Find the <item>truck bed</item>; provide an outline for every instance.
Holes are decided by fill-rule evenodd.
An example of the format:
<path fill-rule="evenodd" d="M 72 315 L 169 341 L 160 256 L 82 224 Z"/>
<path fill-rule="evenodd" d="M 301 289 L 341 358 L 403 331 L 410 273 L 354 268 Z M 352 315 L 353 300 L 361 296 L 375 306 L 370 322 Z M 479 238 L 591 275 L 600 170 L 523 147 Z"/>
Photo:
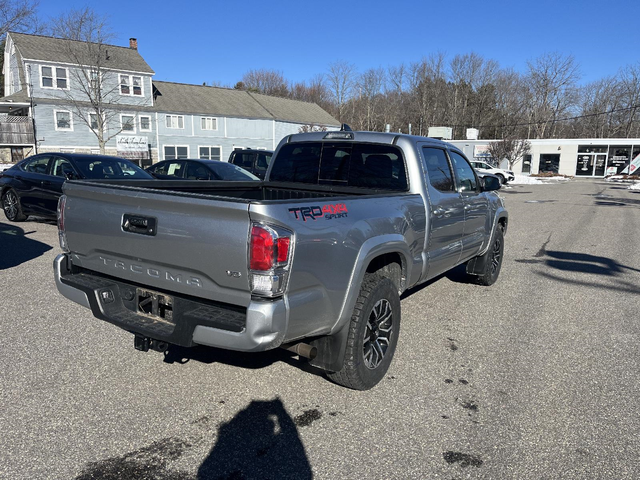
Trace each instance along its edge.
<path fill-rule="evenodd" d="M 320 198 L 343 196 L 386 195 L 397 195 L 403 192 L 385 190 L 356 188 L 331 185 L 305 185 L 298 183 L 260 182 L 203 181 L 183 180 L 138 180 L 134 181 L 124 180 L 100 180 L 91 182 L 76 181 L 72 183 L 89 183 L 95 186 L 121 187 L 127 189 L 147 189 L 160 190 L 170 193 L 182 193 L 221 197 L 231 201 L 250 202 L 262 202 L 276 200 L 282 200 Z"/>

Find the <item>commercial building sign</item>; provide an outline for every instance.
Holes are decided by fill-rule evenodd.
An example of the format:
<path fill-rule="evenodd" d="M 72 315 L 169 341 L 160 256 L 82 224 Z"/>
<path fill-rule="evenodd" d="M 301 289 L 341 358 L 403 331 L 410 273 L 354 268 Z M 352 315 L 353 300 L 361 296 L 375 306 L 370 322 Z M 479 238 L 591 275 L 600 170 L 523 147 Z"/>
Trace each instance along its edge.
<path fill-rule="evenodd" d="M 474 145 L 474 152 L 473 156 L 477 158 L 491 158 L 491 154 L 489 151 L 489 145 Z"/>
<path fill-rule="evenodd" d="M 129 136 L 121 135 L 116 137 L 117 155 L 123 158 L 132 159 L 148 159 L 149 155 L 148 136 Z"/>

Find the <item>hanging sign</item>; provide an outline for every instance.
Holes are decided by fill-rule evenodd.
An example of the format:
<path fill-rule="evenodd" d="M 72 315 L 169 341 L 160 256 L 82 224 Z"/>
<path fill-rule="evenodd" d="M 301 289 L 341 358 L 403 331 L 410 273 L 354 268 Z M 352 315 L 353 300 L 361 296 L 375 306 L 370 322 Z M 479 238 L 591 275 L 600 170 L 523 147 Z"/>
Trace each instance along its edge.
<path fill-rule="evenodd" d="M 117 153 L 118 156 L 129 159 L 149 159 L 148 136 L 129 136 L 122 135 L 116 137 Z"/>
<path fill-rule="evenodd" d="M 477 158 L 484 158 L 491 157 L 491 153 L 489 151 L 489 145 L 474 145 L 474 151 L 473 156 Z"/>

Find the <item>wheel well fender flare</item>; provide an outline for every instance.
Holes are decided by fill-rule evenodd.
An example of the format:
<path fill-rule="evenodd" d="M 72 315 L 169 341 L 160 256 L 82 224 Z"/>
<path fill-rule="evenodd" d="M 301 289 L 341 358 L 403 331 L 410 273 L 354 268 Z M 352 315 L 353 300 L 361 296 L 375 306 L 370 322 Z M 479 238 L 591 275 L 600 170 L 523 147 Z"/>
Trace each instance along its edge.
<path fill-rule="evenodd" d="M 349 287 L 345 295 L 342 307 L 336 323 L 332 329 L 332 333 L 338 331 L 342 327 L 348 323 L 364 278 L 369 266 L 375 259 L 388 254 L 398 255 L 401 262 L 401 276 L 405 279 L 411 278 L 412 263 L 410 259 L 412 258 L 409 248 L 404 237 L 399 234 L 386 234 L 367 239 L 362 245 L 359 251 L 351 273 Z M 404 290 L 407 285 L 398 285 L 399 290 Z"/>

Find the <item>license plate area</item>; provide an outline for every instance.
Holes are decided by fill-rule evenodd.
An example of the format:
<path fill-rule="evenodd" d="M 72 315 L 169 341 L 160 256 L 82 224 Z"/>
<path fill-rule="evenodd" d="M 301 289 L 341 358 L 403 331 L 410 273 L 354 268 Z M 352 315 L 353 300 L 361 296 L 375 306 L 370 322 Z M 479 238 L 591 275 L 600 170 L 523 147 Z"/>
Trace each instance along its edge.
<path fill-rule="evenodd" d="M 174 302 L 173 297 L 165 294 L 145 289 L 137 288 L 136 293 L 137 310 L 139 315 L 140 314 L 173 323 L 173 306 Z"/>

